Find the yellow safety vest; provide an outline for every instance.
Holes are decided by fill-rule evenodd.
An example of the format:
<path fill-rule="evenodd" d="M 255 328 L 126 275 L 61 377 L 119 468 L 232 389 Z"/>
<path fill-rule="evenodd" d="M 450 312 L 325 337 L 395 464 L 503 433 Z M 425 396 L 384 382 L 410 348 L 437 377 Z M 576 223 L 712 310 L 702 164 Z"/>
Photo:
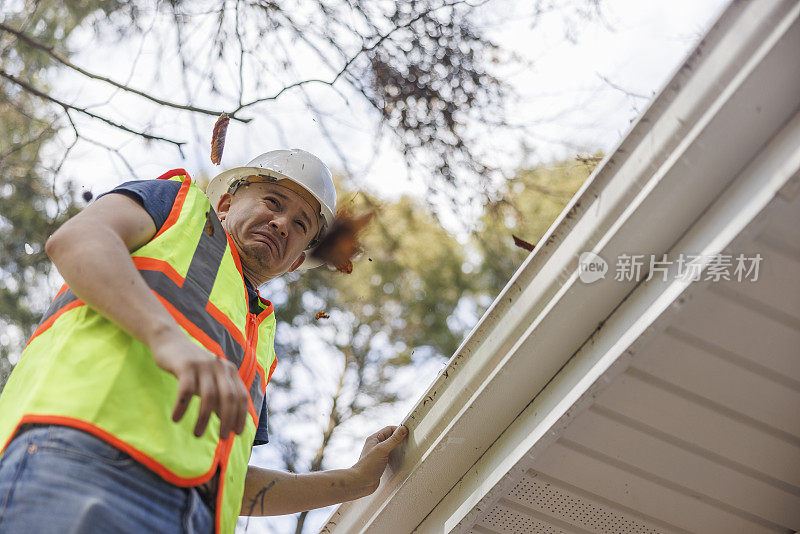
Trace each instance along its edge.
<path fill-rule="evenodd" d="M 78 428 L 99 437 L 128 454 L 172 484 L 187 487 L 204 484 L 220 469 L 219 486 L 216 501 L 215 531 L 219 533 L 233 533 L 240 510 L 246 472 L 266 387 L 276 363 L 273 345 L 276 324 L 271 303 L 261 300 L 266 309 L 257 315 L 249 313 L 248 299 L 238 254 L 202 190 L 194 185 L 184 169 L 175 169 L 158 178 L 182 182 L 167 221 L 147 244 L 130 254 L 140 274 L 179 325 L 191 339 L 217 357 L 233 362 L 250 394 L 249 415 L 243 434 L 220 439 L 220 419 L 213 413 L 205 433 L 199 439 L 192 434 L 199 410 L 199 399 L 194 397 L 181 421 L 174 423 L 171 416 L 177 394 L 177 378 L 157 367 L 148 348 L 80 300 L 66 285 L 58 292 L 15 367 L 0 398 L 0 443 L 3 451 L 22 423 L 51 423 Z M 125 306 L 125 297 L 121 294 L 119 304 Z"/>

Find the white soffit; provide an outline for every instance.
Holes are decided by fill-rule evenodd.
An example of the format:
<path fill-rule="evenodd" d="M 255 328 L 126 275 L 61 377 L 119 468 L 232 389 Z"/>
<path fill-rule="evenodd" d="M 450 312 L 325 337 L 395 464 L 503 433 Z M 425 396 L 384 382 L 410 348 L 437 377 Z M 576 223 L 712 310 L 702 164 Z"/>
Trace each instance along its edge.
<path fill-rule="evenodd" d="M 800 335 L 800 184 L 796 175 L 720 253 L 727 255 L 762 256 L 758 281 L 707 281 L 690 285 L 664 309 L 659 302 L 664 294 L 642 284 L 620 307 L 436 507 L 417 530 L 421 532 L 473 532 L 477 534 L 517 532 L 694 532 L 706 534 L 737 532 L 794 532 L 800 528 Z M 691 245 L 727 232 L 710 222 L 747 209 L 746 197 L 757 194 L 756 182 L 752 189 L 733 186 L 673 250 L 697 250 Z M 795 141 L 800 148 L 800 115 L 794 121 Z"/>
<path fill-rule="evenodd" d="M 622 379 L 625 370 L 668 323 L 670 317 L 681 318 L 681 306 L 705 285 L 676 281 L 618 282 L 613 277 L 613 260 L 623 254 L 711 254 L 741 250 L 773 214 L 791 223 L 789 203 L 795 197 L 800 159 L 800 61 L 800 2 L 758 0 L 732 3 L 617 148 L 583 186 L 404 421 L 411 431 L 406 445 L 392 458 L 391 467 L 375 494 L 337 507 L 322 532 L 340 533 L 373 532 L 508 532 L 486 523 L 499 503 L 517 514 L 530 508 L 507 497 L 517 484 L 528 484 L 522 494 L 555 491 L 560 499 L 589 506 L 608 506 L 606 521 L 639 521 L 636 528 L 665 528 L 671 525 L 657 514 L 636 512 L 636 507 L 582 487 L 577 480 L 554 484 L 562 472 L 549 472 L 536 459 L 550 457 L 554 464 L 569 466 L 575 451 L 591 458 L 614 458 L 613 450 L 587 454 L 601 445 L 579 441 L 586 436 L 560 437 L 574 422 L 590 427 L 598 422 L 584 418 L 608 416 L 588 408 L 604 386 Z M 593 251 L 611 262 L 609 276 L 590 285 L 578 280 L 577 259 L 583 251 Z M 786 256 L 797 254 L 797 235 L 779 227 L 766 233 L 767 242 L 779 242 Z M 564 531 L 564 524 L 547 530 L 523 529 L 518 532 L 595 532 L 586 526 Z M 780 288 L 786 279 L 770 282 L 774 294 L 791 297 L 797 294 Z M 770 316 L 792 321 L 792 308 Z M 756 510 L 747 510 L 747 520 L 761 526 Z M 739 298 L 749 308 L 760 293 Z M 726 513 L 735 513 L 717 496 Z M 766 528 L 777 528 L 773 517 Z M 767 415 L 750 415 L 759 422 Z M 700 498 L 689 489 L 690 500 Z"/>

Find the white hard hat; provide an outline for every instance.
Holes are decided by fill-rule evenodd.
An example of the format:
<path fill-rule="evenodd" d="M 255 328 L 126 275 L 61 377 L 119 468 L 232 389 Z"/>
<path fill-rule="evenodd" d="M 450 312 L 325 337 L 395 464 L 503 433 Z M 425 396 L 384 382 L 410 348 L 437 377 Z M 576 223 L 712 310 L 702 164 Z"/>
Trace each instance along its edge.
<path fill-rule="evenodd" d="M 255 175 L 276 180 L 289 180 L 301 186 L 313 196 L 320 204 L 323 223 L 320 232 L 312 243 L 311 248 L 332 224 L 337 204 L 337 197 L 331 173 L 325 164 L 313 154 L 300 149 L 276 150 L 261 154 L 242 167 L 233 168 L 223 172 L 212 179 L 205 190 L 212 206 L 216 210 L 221 196 L 229 191 L 233 192 L 243 183 L 245 178 Z M 298 267 L 298 270 L 310 269 L 321 264 L 319 260 L 311 259 L 307 250 L 305 261 Z"/>

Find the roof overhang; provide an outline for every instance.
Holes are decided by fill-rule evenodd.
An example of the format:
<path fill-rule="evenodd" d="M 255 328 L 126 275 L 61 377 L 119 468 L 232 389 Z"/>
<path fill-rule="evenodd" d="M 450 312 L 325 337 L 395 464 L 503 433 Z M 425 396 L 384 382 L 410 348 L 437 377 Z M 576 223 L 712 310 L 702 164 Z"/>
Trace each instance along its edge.
<path fill-rule="evenodd" d="M 464 532 L 499 492 L 506 492 L 508 475 L 526 469 L 525 458 L 554 442 L 584 405 L 619 374 L 640 345 L 647 342 L 702 284 L 677 279 L 622 282 L 610 276 L 589 285 L 579 280 L 578 257 L 588 250 L 608 260 L 627 254 L 711 255 L 733 250 L 775 210 L 782 209 L 796 198 L 800 165 L 800 63 L 800 4 L 793 1 L 734 2 L 721 16 L 616 149 L 607 157 L 567 206 L 404 421 L 411 431 L 407 443 L 395 454 L 378 490 L 368 497 L 339 506 L 321 532 Z"/>

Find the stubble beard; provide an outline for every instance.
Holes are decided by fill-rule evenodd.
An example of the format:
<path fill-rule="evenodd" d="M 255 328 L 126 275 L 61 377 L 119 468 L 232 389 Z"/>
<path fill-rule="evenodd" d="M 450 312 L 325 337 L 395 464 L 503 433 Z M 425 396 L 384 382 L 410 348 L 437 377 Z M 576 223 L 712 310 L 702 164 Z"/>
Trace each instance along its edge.
<path fill-rule="evenodd" d="M 236 234 L 229 231 L 225 228 L 237 249 L 241 264 L 243 273 L 252 284 L 256 287 L 272 278 L 269 273 L 273 264 L 270 255 L 272 248 L 268 244 L 258 241 L 253 238 L 251 244 L 242 243 Z"/>

